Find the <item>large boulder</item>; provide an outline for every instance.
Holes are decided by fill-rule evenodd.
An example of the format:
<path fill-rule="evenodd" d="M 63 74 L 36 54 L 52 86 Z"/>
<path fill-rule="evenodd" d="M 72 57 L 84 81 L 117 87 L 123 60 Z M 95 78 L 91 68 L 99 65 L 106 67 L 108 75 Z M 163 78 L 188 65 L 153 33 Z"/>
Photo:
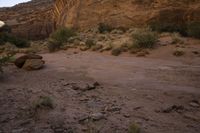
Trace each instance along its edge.
<path fill-rule="evenodd" d="M 16 59 L 15 64 L 18 68 L 22 68 L 26 61 L 26 60 L 31 59 L 38 59 L 42 60 L 43 57 L 39 55 L 31 54 L 26 54 L 28 55 L 24 55 Z"/>
<path fill-rule="evenodd" d="M 27 59 L 25 63 L 22 68 L 29 71 L 36 70 L 38 70 L 42 68 L 45 62 L 43 60 L 39 59 Z"/>

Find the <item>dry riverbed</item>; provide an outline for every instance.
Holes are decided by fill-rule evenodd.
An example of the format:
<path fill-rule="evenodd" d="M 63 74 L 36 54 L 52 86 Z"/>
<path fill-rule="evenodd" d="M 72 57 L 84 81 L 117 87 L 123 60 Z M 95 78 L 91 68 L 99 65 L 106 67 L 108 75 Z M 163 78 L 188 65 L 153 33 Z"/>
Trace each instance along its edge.
<path fill-rule="evenodd" d="M 4 69 L 4 74 L 0 74 L 0 133 L 79 133 L 83 132 L 96 133 L 123 133 L 127 132 L 130 127 L 134 125 L 141 129 L 141 133 L 200 133 L 200 57 L 191 58 L 179 57 L 172 57 L 164 58 L 156 56 L 156 51 L 152 54 L 145 58 L 141 57 L 135 57 L 125 54 L 121 56 L 117 57 L 105 54 L 86 51 L 77 53 L 72 50 L 67 51 L 62 51 L 54 53 L 41 54 L 46 62 L 44 69 L 37 71 L 27 71 L 18 69 L 14 66 L 10 65 Z M 46 103 L 37 103 L 42 99 L 46 99 Z"/>

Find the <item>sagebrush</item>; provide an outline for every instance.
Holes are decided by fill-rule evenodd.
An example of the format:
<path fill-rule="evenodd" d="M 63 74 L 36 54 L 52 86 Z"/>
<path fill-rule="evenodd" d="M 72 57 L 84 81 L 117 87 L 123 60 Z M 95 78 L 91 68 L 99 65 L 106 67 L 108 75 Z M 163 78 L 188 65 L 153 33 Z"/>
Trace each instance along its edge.
<path fill-rule="evenodd" d="M 149 28 L 143 28 L 141 29 L 136 29 L 133 33 L 132 38 L 133 36 L 133 47 L 140 48 L 153 48 L 158 40 L 158 36 L 156 32 L 154 32 Z"/>

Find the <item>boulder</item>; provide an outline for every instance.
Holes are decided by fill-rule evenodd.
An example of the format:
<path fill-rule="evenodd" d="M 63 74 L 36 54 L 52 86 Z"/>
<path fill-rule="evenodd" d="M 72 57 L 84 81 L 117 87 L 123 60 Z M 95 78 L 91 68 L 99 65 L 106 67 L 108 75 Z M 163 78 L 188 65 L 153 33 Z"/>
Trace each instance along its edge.
<path fill-rule="evenodd" d="M 22 68 L 26 61 L 26 60 L 31 59 L 40 59 L 40 61 L 43 57 L 39 55 L 31 54 L 26 54 L 28 55 L 24 55 L 16 59 L 15 64 L 18 68 Z"/>
<path fill-rule="evenodd" d="M 27 59 L 22 68 L 29 71 L 36 70 L 38 70 L 42 68 L 45 62 L 43 60 L 39 59 Z"/>

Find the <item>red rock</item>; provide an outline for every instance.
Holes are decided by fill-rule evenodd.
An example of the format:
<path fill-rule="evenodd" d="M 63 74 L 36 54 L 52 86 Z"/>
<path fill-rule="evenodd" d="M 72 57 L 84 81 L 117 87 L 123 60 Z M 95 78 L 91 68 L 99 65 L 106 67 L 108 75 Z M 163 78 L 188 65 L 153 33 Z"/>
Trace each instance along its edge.
<path fill-rule="evenodd" d="M 22 68 L 26 61 L 26 60 L 31 59 L 42 59 L 43 57 L 39 55 L 31 54 L 27 54 L 29 55 L 24 55 L 20 57 L 15 60 L 15 64 L 18 68 Z"/>

